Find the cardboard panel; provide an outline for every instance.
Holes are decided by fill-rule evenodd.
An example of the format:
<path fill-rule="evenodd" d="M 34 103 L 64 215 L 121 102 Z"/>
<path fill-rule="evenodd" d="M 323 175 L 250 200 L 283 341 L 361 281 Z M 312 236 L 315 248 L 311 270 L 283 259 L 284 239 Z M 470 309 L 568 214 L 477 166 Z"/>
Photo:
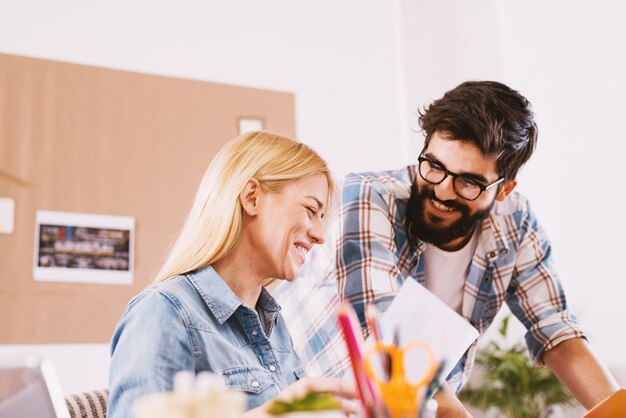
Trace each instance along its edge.
<path fill-rule="evenodd" d="M 294 94 L 150 75 L 0 54 L 0 196 L 15 199 L 14 233 L 0 235 L 0 343 L 108 343 L 113 329 L 130 298 L 151 282 L 175 234 L 182 224 L 202 175 L 211 159 L 224 143 L 238 134 L 238 119 L 251 116 L 263 119 L 267 130 L 295 138 Z M 39 282 L 33 281 L 33 262 L 36 210 L 47 210 L 135 217 L 135 267 L 134 282 L 131 286 Z"/>

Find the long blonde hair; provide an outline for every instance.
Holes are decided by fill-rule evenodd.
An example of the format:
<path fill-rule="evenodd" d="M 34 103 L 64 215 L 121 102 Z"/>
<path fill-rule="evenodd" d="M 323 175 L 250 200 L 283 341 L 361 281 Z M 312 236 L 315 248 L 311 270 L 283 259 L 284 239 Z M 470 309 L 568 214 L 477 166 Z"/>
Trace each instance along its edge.
<path fill-rule="evenodd" d="M 153 283 L 158 283 L 178 274 L 183 274 L 209 265 L 224 257 L 232 250 L 238 241 L 241 232 L 243 215 L 239 196 L 245 185 L 251 178 L 255 178 L 266 191 L 277 192 L 288 182 L 310 175 L 321 173 L 326 175 L 329 189 L 328 208 L 332 207 L 331 203 L 334 192 L 334 183 L 326 163 L 317 153 L 306 145 L 278 135 L 262 131 L 247 133 L 231 140 L 219 151 L 206 170 L 194 200 L 193 205 L 181 230 Z"/>

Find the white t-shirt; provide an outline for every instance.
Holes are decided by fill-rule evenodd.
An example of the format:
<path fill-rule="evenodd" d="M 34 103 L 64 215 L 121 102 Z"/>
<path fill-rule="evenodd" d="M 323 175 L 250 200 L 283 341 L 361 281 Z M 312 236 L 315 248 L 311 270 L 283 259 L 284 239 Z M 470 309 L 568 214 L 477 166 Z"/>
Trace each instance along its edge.
<path fill-rule="evenodd" d="M 453 252 L 445 251 L 431 244 L 427 244 L 423 253 L 424 261 L 425 282 L 426 288 L 459 314 L 461 313 L 462 306 L 464 285 L 471 261 L 476 249 L 478 241 L 478 234 L 476 230 L 470 240 L 463 248 Z"/>

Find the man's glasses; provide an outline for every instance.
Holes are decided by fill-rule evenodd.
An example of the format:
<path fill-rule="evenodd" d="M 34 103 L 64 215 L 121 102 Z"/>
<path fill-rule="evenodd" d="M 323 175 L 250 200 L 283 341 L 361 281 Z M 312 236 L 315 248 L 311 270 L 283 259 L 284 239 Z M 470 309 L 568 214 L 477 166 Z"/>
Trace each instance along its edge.
<path fill-rule="evenodd" d="M 442 183 L 448 175 L 453 176 L 453 188 L 457 195 L 466 200 L 471 201 L 475 200 L 485 191 L 502 182 L 505 179 L 502 177 L 486 186 L 467 176 L 454 173 L 450 171 L 441 164 L 424 157 L 418 157 L 419 165 L 418 170 L 421 177 L 427 182 L 434 185 Z"/>

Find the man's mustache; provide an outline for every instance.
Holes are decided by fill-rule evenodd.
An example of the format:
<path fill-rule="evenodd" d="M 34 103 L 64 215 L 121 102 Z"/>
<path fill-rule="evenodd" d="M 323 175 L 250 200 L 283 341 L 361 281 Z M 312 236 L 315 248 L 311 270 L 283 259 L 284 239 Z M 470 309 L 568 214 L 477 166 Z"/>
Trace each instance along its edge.
<path fill-rule="evenodd" d="M 434 190 L 424 187 L 421 194 L 423 199 L 431 199 L 450 208 L 458 210 L 465 214 L 467 213 L 467 206 L 455 200 L 448 200 L 444 201 L 436 197 Z"/>

